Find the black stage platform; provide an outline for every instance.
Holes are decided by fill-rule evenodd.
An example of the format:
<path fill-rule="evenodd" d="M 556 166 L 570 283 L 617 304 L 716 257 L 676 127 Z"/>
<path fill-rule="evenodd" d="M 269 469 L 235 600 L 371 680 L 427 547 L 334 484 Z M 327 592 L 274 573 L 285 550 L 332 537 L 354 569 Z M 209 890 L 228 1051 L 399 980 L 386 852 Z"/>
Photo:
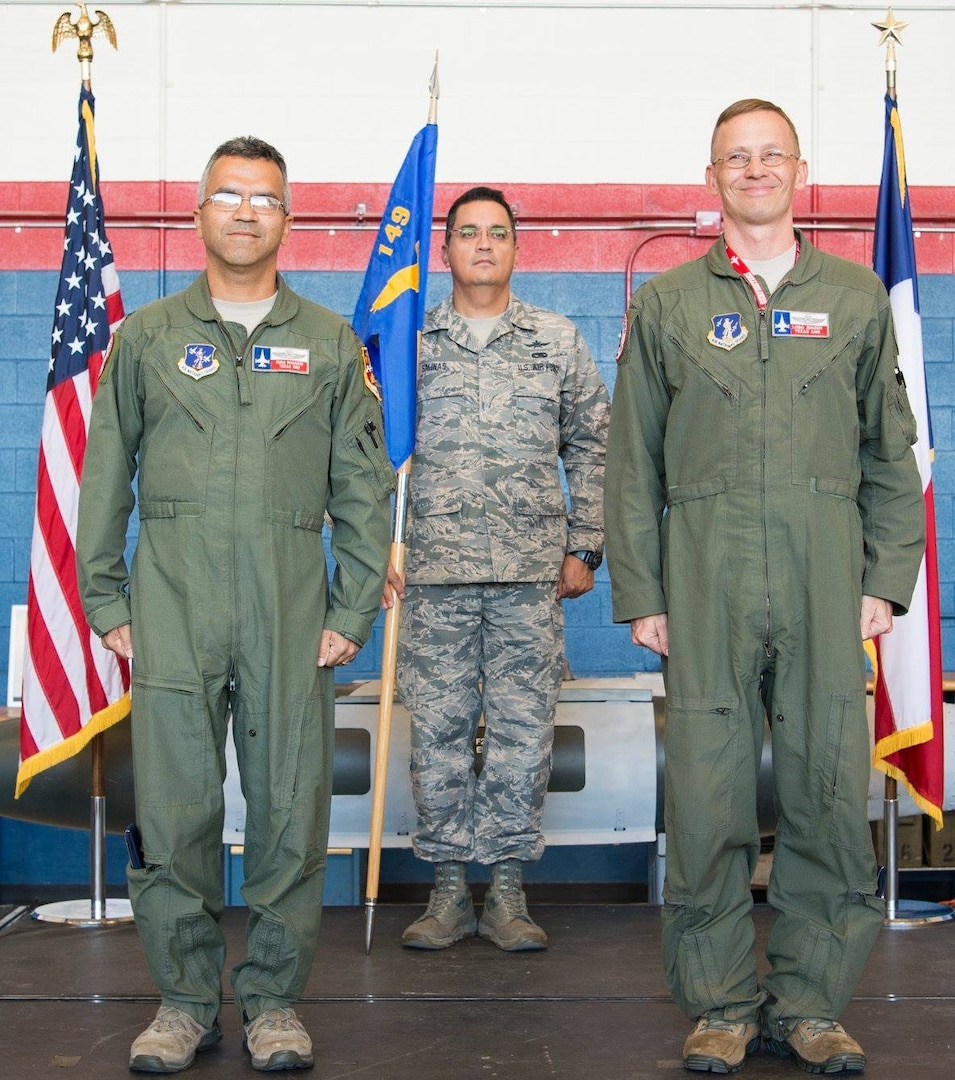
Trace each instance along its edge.
<path fill-rule="evenodd" d="M 551 937 L 549 951 L 507 955 L 475 938 L 439 953 L 405 952 L 398 943 L 401 929 L 420 909 L 405 904 L 379 907 L 374 948 L 366 958 L 363 945 L 364 913 L 358 908 L 328 908 L 324 914 L 321 951 L 298 1011 L 315 1041 L 316 1069 L 299 1075 L 336 1080 L 632 1080 L 686 1075 L 679 1054 L 690 1026 L 669 999 L 661 973 L 658 908 L 645 905 L 534 905 L 534 912 Z M 0 931 L 0 1075 L 7 1080 L 107 1080 L 128 1077 L 128 1044 L 154 1014 L 157 1002 L 132 925 L 87 929 L 38 922 L 26 915 Z M 953 1080 L 955 1064 L 955 923 L 910 930 L 884 930 L 843 1022 L 868 1052 L 868 1080 Z M 241 1047 L 241 1027 L 230 1001 L 221 1019 L 225 1037 L 218 1046 L 200 1055 L 186 1074 L 199 1080 L 235 1080 L 256 1075 Z M 759 1053 L 748 1061 L 741 1075 L 750 1079 L 805 1076 L 794 1062 Z M 232 960 L 240 955 L 245 912 L 231 907 L 223 918 Z M 762 943 L 771 917 L 766 907 L 756 908 Z"/>

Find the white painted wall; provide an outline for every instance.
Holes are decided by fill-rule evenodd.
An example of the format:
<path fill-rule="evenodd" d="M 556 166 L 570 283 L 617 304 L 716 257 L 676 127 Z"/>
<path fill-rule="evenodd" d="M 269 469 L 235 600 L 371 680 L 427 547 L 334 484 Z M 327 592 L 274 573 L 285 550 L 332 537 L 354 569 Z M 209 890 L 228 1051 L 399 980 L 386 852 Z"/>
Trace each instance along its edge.
<path fill-rule="evenodd" d="M 482 4 L 452 0 L 315 0 L 267 4 L 142 0 L 99 0 L 118 30 L 119 52 L 94 37 L 93 82 L 103 177 L 110 180 L 195 180 L 214 145 L 235 134 L 254 133 L 274 142 L 287 157 L 294 182 L 391 181 L 414 132 L 427 118 L 429 80 L 435 51 L 440 49 L 439 180 L 559 183 L 700 183 L 713 122 L 723 106 L 742 96 L 768 97 L 787 109 L 800 131 L 812 181 L 827 184 L 876 184 L 881 164 L 885 51 L 872 24 L 886 15 L 882 5 L 687 0 L 681 3 L 486 0 Z M 22 2 L 0 3 L 2 129 L 0 180 L 62 180 L 75 132 L 79 70 L 73 41 L 50 53 L 52 26 L 67 5 Z M 898 84 L 910 179 L 918 185 L 955 184 L 955 140 L 950 112 L 955 99 L 955 3 L 924 0 L 894 13 L 910 23 L 898 53 Z"/>

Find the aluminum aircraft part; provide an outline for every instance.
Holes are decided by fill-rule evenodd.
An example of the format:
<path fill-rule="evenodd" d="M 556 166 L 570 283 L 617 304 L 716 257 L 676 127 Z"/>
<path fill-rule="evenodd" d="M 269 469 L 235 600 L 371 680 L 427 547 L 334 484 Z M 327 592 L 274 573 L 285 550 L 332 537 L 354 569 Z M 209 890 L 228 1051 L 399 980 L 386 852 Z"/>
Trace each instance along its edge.
<path fill-rule="evenodd" d="M 548 844 L 651 843 L 663 829 L 663 738 L 665 703 L 660 675 L 647 674 L 628 679 L 582 679 L 565 682 L 558 707 L 552 778 L 546 805 L 544 826 Z M 378 683 L 356 684 L 336 701 L 336 747 L 330 845 L 366 847 L 377 719 Z M 19 717 L 0 720 L 0 816 L 80 830 L 89 828 L 90 748 L 35 777 L 19 801 L 13 798 L 19 751 Z M 410 846 L 415 819 L 408 776 L 409 742 L 407 713 L 396 701 L 390 750 L 384 846 Z M 106 732 L 104 759 L 106 830 L 120 834 L 135 817 L 129 722 L 121 722 Z M 230 738 L 224 842 L 243 843 L 244 810 Z M 758 784 L 758 818 L 763 835 L 774 832 L 771 743 L 766 736 Z M 955 704 L 945 703 L 945 786 L 943 809 L 955 809 Z M 870 780 L 868 807 L 870 821 L 883 819 L 885 776 L 873 768 Z M 898 796 L 900 816 L 920 812 L 901 784 Z"/>

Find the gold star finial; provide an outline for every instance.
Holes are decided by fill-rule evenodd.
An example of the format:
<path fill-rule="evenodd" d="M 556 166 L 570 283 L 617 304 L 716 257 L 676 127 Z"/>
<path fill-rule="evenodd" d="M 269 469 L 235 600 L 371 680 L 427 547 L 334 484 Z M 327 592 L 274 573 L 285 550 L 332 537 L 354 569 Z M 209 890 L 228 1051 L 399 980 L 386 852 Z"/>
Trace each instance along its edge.
<path fill-rule="evenodd" d="M 890 7 L 884 20 L 870 24 L 881 33 L 878 47 L 895 42 L 902 46 L 901 31 L 910 24 L 906 21 L 896 20 L 894 13 Z"/>

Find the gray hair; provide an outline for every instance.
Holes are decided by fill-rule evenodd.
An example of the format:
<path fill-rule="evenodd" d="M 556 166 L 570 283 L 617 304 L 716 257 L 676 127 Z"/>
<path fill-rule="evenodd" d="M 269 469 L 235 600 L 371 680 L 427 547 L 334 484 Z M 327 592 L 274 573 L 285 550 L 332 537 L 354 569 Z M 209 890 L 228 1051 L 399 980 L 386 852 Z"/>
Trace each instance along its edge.
<path fill-rule="evenodd" d="M 201 206 L 206 200 L 209 176 L 215 163 L 222 157 L 239 157 L 248 160 L 266 160 L 272 162 L 279 168 L 282 178 L 282 195 L 283 207 L 286 213 L 290 212 L 291 196 L 285 159 L 275 147 L 261 139 L 251 136 L 240 136 L 228 140 L 216 148 L 205 167 L 199 181 L 197 205 Z"/>

